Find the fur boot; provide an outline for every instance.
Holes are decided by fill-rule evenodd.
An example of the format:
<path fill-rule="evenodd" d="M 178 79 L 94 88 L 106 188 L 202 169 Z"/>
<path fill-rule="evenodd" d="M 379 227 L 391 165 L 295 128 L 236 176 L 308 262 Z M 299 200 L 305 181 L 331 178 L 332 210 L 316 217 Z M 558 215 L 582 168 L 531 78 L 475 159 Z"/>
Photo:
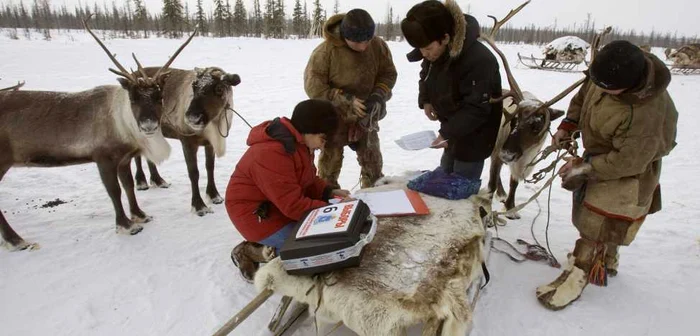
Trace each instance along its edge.
<path fill-rule="evenodd" d="M 255 274 L 257 271 L 261 263 L 267 262 L 271 260 L 275 257 L 275 249 L 258 243 L 252 242 L 244 241 L 234 247 L 231 253 L 231 258 L 235 266 L 239 268 L 241 274 L 247 281 L 252 282 Z"/>
<path fill-rule="evenodd" d="M 595 253 L 595 246 L 584 239 L 578 239 L 573 253 L 569 257 L 569 266 L 562 273 L 559 277 L 549 284 L 538 287 L 536 291 L 536 295 L 539 302 L 543 304 L 546 308 L 553 310 L 559 310 L 564 308 L 574 301 L 579 298 L 582 292 L 588 283 L 589 274 L 593 264 Z"/>
<path fill-rule="evenodd" d="M 605 263 L 607 274 L 612 277 L 616 276 L 618 272 L 619 258 L 620 258 L 619 253 L 619 246 L 613 243 L 608 243 L 606 252 Z"/>

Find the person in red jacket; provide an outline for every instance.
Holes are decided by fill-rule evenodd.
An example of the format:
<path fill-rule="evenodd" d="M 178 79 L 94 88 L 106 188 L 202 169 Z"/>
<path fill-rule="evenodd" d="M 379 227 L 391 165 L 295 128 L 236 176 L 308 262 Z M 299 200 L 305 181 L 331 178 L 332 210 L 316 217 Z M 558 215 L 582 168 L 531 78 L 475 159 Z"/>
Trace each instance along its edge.
<path fill-rule="evenodd" d="M 247 140 L 249 147 L 236 166 L 228 184 L 225 197 L 225 205 L 229 216 L 235 227 L 246 240 L 235 247 L 231 255 L 233 261 L 247 280 L 251 280 L 259 267 L 259 263 L 269 261 L 277 254 L 296 223 L 310 210 L 327 205 L 330 198 L 337 197 L 349 197 L 349 191 L 340 189 L 333 189 L 323 180 L 317 176 L 317 171 L 314 165 L 314 151 L 323 147 L 326 141 L 336 131 L 339 121 L 332 103 L 321 100 L 311 99 L 299 103 L 294 109 L 291 120 L 284 117 L 279 117 L 256 126 L 251 130 Z"/>

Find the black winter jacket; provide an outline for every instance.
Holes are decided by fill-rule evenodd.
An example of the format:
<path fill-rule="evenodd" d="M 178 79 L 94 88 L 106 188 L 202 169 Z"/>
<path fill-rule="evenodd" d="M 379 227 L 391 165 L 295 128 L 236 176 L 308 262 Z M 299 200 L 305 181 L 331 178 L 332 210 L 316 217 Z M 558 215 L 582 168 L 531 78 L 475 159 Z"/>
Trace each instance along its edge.
<path fill-rule="evenodd" d="M 421 110 L 425 104 L 432 104 L 441 124 L 439 132 L 443 138 L 448 140 L 448 148 L 457 160 L 469 162 L 481 161 L 489 157 L 494 148 L 499 129 L 502 112 L 502 103 L 489 104 L 489 99 L 501 96 L 502 92 L 498 61 L 487 47 L 477 40 L 479 33 L 479 25 L 476 19 L 469 15 L 464 15 L 467 26 L 463 43 L 451 43 L 442 57 L 434 62 L 423 60 L 419 84 L 419 106 Z M 408 54 L 409 61 L 417 61 L 423 59 L 418 49 Z M 455 36 L 454 40 L 459 41 L 460 36 Z"/>

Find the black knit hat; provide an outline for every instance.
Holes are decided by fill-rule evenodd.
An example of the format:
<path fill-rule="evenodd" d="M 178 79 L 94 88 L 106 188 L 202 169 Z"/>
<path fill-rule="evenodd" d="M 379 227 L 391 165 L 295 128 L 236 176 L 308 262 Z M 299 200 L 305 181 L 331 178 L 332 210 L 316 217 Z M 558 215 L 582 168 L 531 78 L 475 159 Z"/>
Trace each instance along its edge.
<path fill-rule="evenodd" d="M 338 117 L 334 107 L 329 101 L 314 99 L 310 99 L 301 102 L 295 106 L 291 119 L 291 123 L 298 132 L 302 134 L 325 134 L 330 137 L 334 133 L 338 126 Z"/>
<path fill-rule="evenodd" d="M 438 1 L 430 0 L 417 4 L 411 8 L 401 23 L 401 28 L 404 36 L 410 45 L 415 48 L 422 48 L 433 42 L 442 40 L 445 34 L 454 35 L 454 28 L 455 24 L 454 19 L 450 12 L 444 4 Z"/>
<path fill-rule="evenodd" d="M 344 16 L 340 25 L 340 31 L 341 37 L 354 42 L 363 42 L 371 40 L 375 32 L 375 23 L 369 13 L 362 9 L 353 9 Z"/>
<path fill-rule="evenodd" d="M 645 74 L 646 70 L 646 59 L 642 50 L 635 45 L 627 41 L 622 40 L 618 40 L 609 43 L 599 51 L 590 67 L 589 74 L 592 81 L 598 86 L 605 89 L 610 90 L 628 89 L 637 86 Z"/>

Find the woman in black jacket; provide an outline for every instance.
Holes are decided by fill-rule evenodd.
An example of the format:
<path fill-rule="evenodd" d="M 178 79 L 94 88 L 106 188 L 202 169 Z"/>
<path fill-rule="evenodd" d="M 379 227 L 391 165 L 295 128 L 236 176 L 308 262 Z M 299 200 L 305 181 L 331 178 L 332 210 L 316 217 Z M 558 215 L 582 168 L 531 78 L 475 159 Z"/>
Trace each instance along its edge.
<path fill-rule="evenodd" d="M 495 57 L 484 45 L 477 41 L 480 29 L 475 17 L 463 14 L 455 0 L 446 0 L 444 4 L 438 1 L 428 1 L 415 5 L 400 24 L 406 40 L 416 49 L 407 55 L 411 62 L 422 60 L 419 85 L 419 106 L 430 120 L 440 120 L 439 136 L 433 144 L 435 148 L 444 148 L 440 166 L 447 173 L 455 173 L 470 179 L 479 180 L 483 169 L 484 161 L 493 151 L 498 133 L 502 110 L 502 103 L 489 103 L 489 98 L 501 97 L 501 82 L 498 63 Z"/>

